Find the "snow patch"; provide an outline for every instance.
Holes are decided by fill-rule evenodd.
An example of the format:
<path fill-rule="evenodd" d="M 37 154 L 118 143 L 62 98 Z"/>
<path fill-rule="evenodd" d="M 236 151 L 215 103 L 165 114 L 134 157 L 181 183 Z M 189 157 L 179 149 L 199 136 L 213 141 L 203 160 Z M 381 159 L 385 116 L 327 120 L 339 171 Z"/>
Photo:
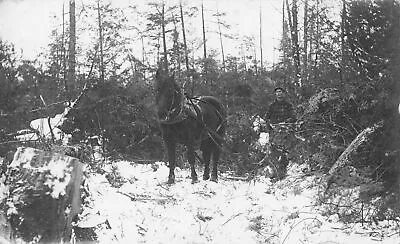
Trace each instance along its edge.
<path fill-rule="evenodd" d="M 122 176 L 132 179 L 119 188 L 112 188 L 102 175 L 91 175 L 88 181 L 92 204 L 85 209 L 82 215 L 86 217 L 79 224 L 83 226 L 98 226 L 97 232 L 100 243 L 233 243 L 247 244 L 270 243 L 327 243 L 333 240 L 337 243 L 377 243 L 365 227 L 355 225 L 356 228 L 340 223 L 337 215 L 323 216 L 314 205 L 320 188 L 315 176 L 300 175 L 302 168 L 298 165 L 290 165 L 287 178 L 274 184 L 261 176 L 257 181 L 231 181 L 221 177 L 218 183 L 207 181 L 191 184 L 189 170 L 176 169 L 176 184 L 172 185 L 165 184 L 169 170 L 164 162 L 145 165 L 128 162 L 115 162 Z M 380 243 L 398 243 L 399 235 L 388 236 L 379 239 Z M 109 226 L 105 227 L 101 223 L 107 222 Z"/>

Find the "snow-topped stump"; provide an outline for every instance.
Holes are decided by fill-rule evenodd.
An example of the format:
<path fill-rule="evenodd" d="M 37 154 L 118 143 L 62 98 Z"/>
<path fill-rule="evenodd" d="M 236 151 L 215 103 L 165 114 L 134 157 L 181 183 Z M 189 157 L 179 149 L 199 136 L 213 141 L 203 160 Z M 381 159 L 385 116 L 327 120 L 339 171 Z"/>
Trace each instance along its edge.
<path fill-rule="evenodd" d="M 12 227 L 14 237 L 23 238 L 25 241 L 38 240 L 45 242 L 58 242 L 62 240 L 69 240 L 72 228 L 71 224 L 74 217 L 79 213 L 81 209 L 80 188 L 82 180 L 82 164 L 78 159 L 57 153 L 44 151 L 32 148 L 21 147 L 17 149 L 12 162 L 8 167 L 6 184 L 9 188 L 7 198 L 3 200 L 3 208 Z"/>

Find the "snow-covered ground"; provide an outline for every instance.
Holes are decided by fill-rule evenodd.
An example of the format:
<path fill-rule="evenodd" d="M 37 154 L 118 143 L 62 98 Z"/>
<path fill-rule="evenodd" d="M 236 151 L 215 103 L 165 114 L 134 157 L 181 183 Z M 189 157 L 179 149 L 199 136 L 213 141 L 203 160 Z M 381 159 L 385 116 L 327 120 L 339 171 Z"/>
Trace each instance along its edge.
<path fill-rule="evenodd" d="M 176 185 L 167 185 L 168 168 L 161 162 L 145 165 L 123 161 L 114 163 L 118 167 L 118 171 L 126 182 L 119 188 L 113 188 L 103 175 L 91 175 L 86 183 L 91 194 L 90 206 L 85 207 L 83 214 L 84 219 L 78 224 L 82 227 L 98 226 L 96 231 L 100 243 L 166 243 L 170 244 L 189 243 L 243 244 L 264 243 L 400 243 L 399 229 L 385 221 L 378 225 L 344 224 L 339 222 L 337 215 L 322 216 L 315 205 L 315 200 L 320 187 L 314 176 L 301 175 L 301 169 L 295 165 L 290 166 L 287 178 L 274 184 L 262 177 L 250 182 L 229 179 L 221 175 L 218 183 L 202 180 L 198 183 L 192 184 L 187 170 L 176 169 Z"/>

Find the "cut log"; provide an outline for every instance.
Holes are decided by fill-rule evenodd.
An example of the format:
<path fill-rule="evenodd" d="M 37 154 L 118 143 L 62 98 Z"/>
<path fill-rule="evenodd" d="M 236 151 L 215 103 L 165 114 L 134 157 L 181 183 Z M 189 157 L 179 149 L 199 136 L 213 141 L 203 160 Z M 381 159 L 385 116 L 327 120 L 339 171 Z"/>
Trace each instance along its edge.
<path fill-rule="evenodd" d="M 372 126 L 365 129 L 360 133 L 357 136 L 343 152 L 339 157 L 337 160 L 330 169 L 328 173 L 327 180 L 327 185 L 326 190 L 329 190 L 328 189 L 333 182 L 334 178 L 338 171 L 349 164 L 351 155 L 353 155 L 359 148 L 362 145 L 367 141 L 368 141 L 371 136 L 380 128 L 382 128 L 383 124 L 383 120 L 382 122 L 377 123 Z"/>
<path fill-rule="evenodd" d="M 6 184 L 8 187 L 8 196 L 2 202 L 3 210 L 12 229 L 13 238 L 21 238 L 25 241 L 30 242 L 34 239 L 44 242 L 64 242 L 69 241 L 71 235 L 72 227 L 71 223 L 75 217 L 81 210 L 80 188 L 83 175 L 81 162 L 75 158 L 56 153 L 44 151 L 32 148 L 19 147 L 14 155 L 12 163 L 8 166 L 6 174 L 7 179 Z"/>

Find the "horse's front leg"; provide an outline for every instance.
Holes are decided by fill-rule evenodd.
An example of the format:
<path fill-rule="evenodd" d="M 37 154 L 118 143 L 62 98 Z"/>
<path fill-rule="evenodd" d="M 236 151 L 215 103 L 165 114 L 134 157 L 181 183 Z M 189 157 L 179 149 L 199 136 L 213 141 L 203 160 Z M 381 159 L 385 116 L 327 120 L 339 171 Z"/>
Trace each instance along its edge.
<path fill-rule="evenodd" d="M 203 180 L 206 180 L 210 179 L 210 165 L 211 151 L 209 147 L 210 146 L 204 146 L 202 149 L 202 153 L 204 164 L 204 169 Z"/>
<path fill-rule="evenodd" d="M 176 157 L 175 152 L 176 144 L 177 143 L 169 141 L 171 142 L 166 142 L 167 152 L 168 155 L 169 169 L 168 184 L 172 184 L 175 183 L 175 176 L 174 171 L 176 163 Z"/>
<path fill-rule="evenodd" d="M 194 183 L 198 182 L 198 178 L 197 174 L 195 170 L 195 155 L 194 146 L 192 144 L 188 144 L 190 145 L 187 145 L 187 156 L 191 169 L 191 173 L 192 183 Z"/>

